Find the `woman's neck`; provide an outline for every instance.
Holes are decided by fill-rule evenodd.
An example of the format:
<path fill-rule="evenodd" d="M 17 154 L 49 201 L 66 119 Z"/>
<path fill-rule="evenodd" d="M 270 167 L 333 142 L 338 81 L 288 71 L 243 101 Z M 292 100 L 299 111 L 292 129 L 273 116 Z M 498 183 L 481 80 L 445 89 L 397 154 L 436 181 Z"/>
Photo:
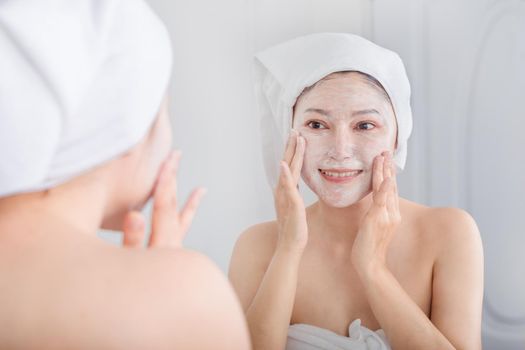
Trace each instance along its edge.
<path fill-rule="evenodd" d="M 364 198 L 348 207 L 340 208 L 332 207 L 328 205 L 321 200 L 318 201 L 308 208 L 309 225 L 313 228 L 312 233 L 318 236 L 319 239 L 335 245 L 352 245 L 362 220 L 368 211 L 372 202 L 372 194 L 368 194 Z"/>

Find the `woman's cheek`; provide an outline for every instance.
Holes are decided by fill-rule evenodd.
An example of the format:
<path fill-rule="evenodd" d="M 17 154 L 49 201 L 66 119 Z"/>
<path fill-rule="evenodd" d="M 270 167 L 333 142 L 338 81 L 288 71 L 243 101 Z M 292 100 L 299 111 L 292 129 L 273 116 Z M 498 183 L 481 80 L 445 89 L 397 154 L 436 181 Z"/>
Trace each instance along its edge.
<path fill-rule="evenodd" d="M 307 133 L 301 133 L 305 140 L 305 152 L 303 162 L 302 172 L 301 173 L 305 181 L 310 180 L 318 173 L 317 167 L 325 152 L 321 146 L 322 143 L 319 136 L 314 136 Z"/>
<path fill-rule="evenodd" d="M 373 162 L 376 156 L 380 154 L 386 149 L 384 142 L 378 142 L 378 140 L 368 140 L 358 147 L 361 154 L 361 158 L 365 163 L 366 167 L 371 170 L 372 168 Z"/>
<path fill-rule="evenodd" d="M 372 134 L 367 137 L 363 138 L 361 143 L 358 148 L 362 151 L 363 159 L 366 160 L 367 165 L 371 167 L 376 156 L 380 155 L 383 152 L 388 150 L 392 151 L 391 146 L 393 141 L 391 137 L 389 137 L 387 132 L 382 133 Z"/>
<path fill-rule="evenodd" d="M 354 143 L 347 145 L 353 150 L 349 155 L 352 159 L 353 164 L 360 164 L 364 172 L 355 182 L 344 185 L 328 184 L 324 181 L 318 170 L 318 168 L 326 159 L 330 144 L 327 148 L 327 141 L 318 135 L 311 137 L 304 135 L 306 142 L 305 156 L 301 175 L 304 181 L 313 192 L 317 194 L 320 199 L 329 205 L 335 207 L 345 207 L 354 204 L 371 192 L 372 184 L 373 162 L 376 156 L 380 155 L 383 151 L 390 149 L 388 139 L 384 137 L 380 138 L 368 138 L 354 139 Z"/>

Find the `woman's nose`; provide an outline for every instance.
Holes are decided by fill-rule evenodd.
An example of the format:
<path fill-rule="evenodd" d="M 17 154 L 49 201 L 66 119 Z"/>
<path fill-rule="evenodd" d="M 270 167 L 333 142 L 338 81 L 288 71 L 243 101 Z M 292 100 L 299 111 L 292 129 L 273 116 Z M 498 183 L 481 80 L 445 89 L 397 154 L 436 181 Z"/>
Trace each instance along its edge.
<path fill-rule="evenodd" d="M 352 148 L 353 150 L 351 139 L 351 135 L 345 130 L 340 130 L 335 131 L 332 142 L 333 142 L 333 147 L 331 148 L 331 152 L 330 157 L 337 161 L 341 161 L 352 157 Z"/>

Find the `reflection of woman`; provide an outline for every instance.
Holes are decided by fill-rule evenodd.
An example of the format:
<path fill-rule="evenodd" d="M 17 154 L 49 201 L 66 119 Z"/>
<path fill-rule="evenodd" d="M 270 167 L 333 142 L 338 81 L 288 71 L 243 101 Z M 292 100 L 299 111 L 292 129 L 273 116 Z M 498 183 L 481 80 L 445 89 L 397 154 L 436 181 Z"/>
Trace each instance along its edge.
<path fill-rule="evenodd" d="M 179 156 L 171 151 L 171 132 L 166 105 L 163 101 L 170 73 L 171 53 L 166 30 L 141 0 L 109 1 L 62 1 L 44 2 L 19 0 L 0 3 L 0 51 L 2 56 L 0 68 L 0 282 L 0 349 L 247 349 L 249 340 L 242 313 L 233 291 L 217 268 L 201 255 L 181 248 L 180 244 L 195 212 L 202 190 L 196 190 L 180 213 L 176 210 L 175 169 Z M 125 244 L 137 247 L 145 224 L 140 214 L 132 209 L 141 207 L 154 190 L 153 229 L 148 250 L 116 247 L 102 242 L 96 235 L 98 228 L 119 229 L 126 226 Z"/>
<path fill-rule="evenodd" d="M 406 143 L 411 130 L 410 91 L 403 65 L 397 55 L 357 36 L 342 34 L 315 34 L 281 44 L 258 55 L 259 85 L 264 137 L 285 133 L 293 125 L 285 151 L 275 192 L 277 221 L 259 224 L 248 229 L 237 241 L 230 268 L 230 278 L 240 298 L 247 317 L 255 349 L 401 349 L 481 349 L 480 338 L 483 268 L 482 248 L 476 224 L 466 212 L 451 208 L 429 208 L 398 197 L 394 162 L 402 169 L 406 155 Z M 301 175 L 305 182 L 320 199 L 306 209 L 296 186 Z M 276 174 L 275 145 L 275 140 L 264 149 L 269 176 Z"/>

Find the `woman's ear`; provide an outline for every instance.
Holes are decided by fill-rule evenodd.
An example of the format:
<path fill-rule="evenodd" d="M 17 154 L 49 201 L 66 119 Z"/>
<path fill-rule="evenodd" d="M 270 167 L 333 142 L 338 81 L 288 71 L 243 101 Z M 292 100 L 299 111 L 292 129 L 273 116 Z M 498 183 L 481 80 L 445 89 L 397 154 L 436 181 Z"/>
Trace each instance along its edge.
<path fill-rule="evenodd" d="M 394 151 L 396 151 L 398 147 L 398 143 L 399 129 L 397 122 L 397 119 L 395 119 L 396 123 L 396 134 L 395 132 L 396 137 L 394 147 Z"/>

